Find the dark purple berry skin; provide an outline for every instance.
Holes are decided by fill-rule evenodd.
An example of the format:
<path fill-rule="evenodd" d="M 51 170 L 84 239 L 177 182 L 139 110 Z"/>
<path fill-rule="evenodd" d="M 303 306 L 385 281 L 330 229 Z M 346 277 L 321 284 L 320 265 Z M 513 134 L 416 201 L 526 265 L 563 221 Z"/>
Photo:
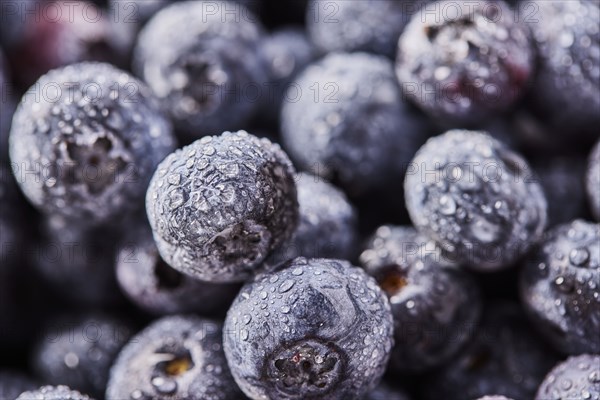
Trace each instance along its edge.
<path fill-rule="evenodd" d="M 594 354 L 583 354 L 578 356 L 573 356 L 555 366 L 548 374 L 540 386 L 534 400 L 561 399 L 568 400 L 573 399 L 600 400 L 600 355 Z"/>
<path fill-rule="evenodd" d="M 311 172 L 339 185 L 352 194 L 357 194 L 399 179 L 415 151 L 425 141 L 427 132 L 424 123 L 403 100 L 399 87 L 393 73 L 392 63 L 384 57 L 363 53 L 333 53 L 307 67 L 288 89 L 282 111 L 281 125 L 283 145 L 300 168 Z"/>
<path fill-rule="evenodd" d="M 547 126 L 547 130 L 562 142 L 571 143 L 574 137 L 586 138 L 586 142 L 598 137 L 598 127 L 600 123 L 600 66 L 600 32 L 598 28 L 600 21 L 600 4 L 593 0 L 554 1 L 536 0 L 528 0 L 519 6 L 522 18 L 530 26 L 538 52 L 539 68 L 531 93 L 534 103 L 534 109 Z"/>
<path fill-rule="evenodd" d="M 338 260 L 298 258 L 280 266 L 276 271 L 259 275 L 256 279 L 244 286 L 228 313 L 224 330 L 224 350 L 235 380 L 246 395 L 252 399 L 359 399 L 376 386 L 384 371 L 393 342 L 393 323 L 388 301 L 373 279 L 347 262 Z"/>
<path fill-rule="evenodd" d="M 397 43 L 401 33 L 413 14 L 418 13 L 419 7 L 426 3 L 426 0 L 410 0 L 406 1 L 386 0 L 373 0 L 351 1 L 337 0 L 333 1 L 313 0 L 309 3 L 306 18 L 307 28 L 312 40 L 325 52 L 367 52 L 393 58 L 396 52 Z"/>
<path fill-rule="evenodd" d="M 365 396 L 362 400 L 410 400 L 409 396 L 399 389 L 395 387 L 390 386 L 382 382 L 377 388 L 373 390 Z"/>
<path fill-rule="evenodd" d="M 586 189 L 590 208 L 596 220 L 600 222 L 600 139 L 594 147 L 589 157 L 586 176 Z"/>
<path fill-rule="evenodd" d="M 144 310 L 157 315 L 193 312 L 204 316 L 223 315 L 231 304 L 239 291 L 239 286 L 231 284 L 217 284 L 200 281 L 179 272 L 171 267 L 161 258 L 153 238 L 150 228 L 146 224 L 132 230 L 119 247 L 116 265 L 116 273 L 118 282 L 121 288 L 131 301 Z"/>
<path fill-rule="evenodd" d="M 36 389 L 39 386 L 30 378 L 17 372 L 2 370 L 0 370 L 0 399 L 5 400 L 14 400 L 23 392 Z"/>
<path fill-rule="evenodd" d="M 238 400 L 243 398 L 230 373 L 223 353 L 221 324 L 193 316 L 170 316 L 157 320 L 131 339 L 118 357 L 112 368 L 105 400 L 122 400 L 126 399 L 145 400 Z"/>
<path fill-rule="evenodd" d="M 570 354 L 600 353 L 600 339 L 597 334 L 600 330 L 600 224 L 577 220 L 570 223 L 559 226 L 548 232 L 541 244 L 528 258 L 523 270 L 520 282 L 521 299 L 542 334 L 546 336 L 559 351 Z"/>
<path fill-rule="evenodd" d="M 367 272 L 377 280 L 380 286 L 389 298 L 394 320 L 395 345 L 392 351 L 389 368 L 401 373 L 418 373 L 429 370 L 450 360 L 471 338 L 471 334 L 477 324 L 481 310 L 480 294 L 474 280 L 458 266 L 443 259 L 437 250 L 435 244 L 420 235 L 413 227 L 381 226 L 369 240 L 360 258 L 361 263 Z"/>
<path fill-rule="evenodd" d="M 79 224 L 96 225 L 110 221 L 142 207 L 145 190 L 156 166 L 176 146 L 169 122 L 161 113 L 156 100 L 145 85 L 126 73 L 107 64 L 97 63 L 81 63 L 54 70 L 43 76 L 24 96 L 14 116 L 10 137 L 10 154 L 13 171 L 18 183 L 30 202 L 44 213 L 60 215 Z M 53 95 L 47 93 L 49 88 L 54 88 Z"/>
<path fill-rule="evenodd" d="M 279 146 L 265 139 L 260 139 L 243 131 L 234 133 L 226 132 L 219 136 L 205 137 L 169 155 L 158 167 L 147 191 L 146 206 L 148 217 L 159 252 L 166 262 L 179 271 L 198 279 L 214 282 L 242 282 L 258 271 L 266 257 L 293 234 L 298 221 L 298 207 L 293 165 Z"/>
<path fill-rule="evenodd" d="M 158 96 L 177 128 L 186 138 L 193 139 L 222 132 L 242 128 L 259 107 L 265 78 L 258 51 L 262 30 L 256 18 L 245 7 L 234 3 L 217 1 L 209 3 L 218 10 L 210 13 L 205 2 L 188 1 L 170 5 L 158 12 L 143 29 L 134 52 L 134 69 L 148 84 Z M 232 10 L 233 15 L 226 15 L 224 10 Z"/>
<path fill-rule="evenodd" d="M 423 387 L 423 400 L 456 400 L 473 399 L 493 393 L 517 400 L 528 400 L 532 399 L 538 386 L 546 374 L 556 362 L 558 358 L 533 332 L 527 323 L 527 319 L 514 304 L 500 304 L 484 310 L 482 324 L 477 330 L 474 339 L 453 360 L 438 371 L 427 377 Z"/>
<path fill-rule="evenodd" d="M 103 398 L 111 366 L 121 349 L 129 340 L 132 334 L 131 328 L 122 321 L 107 317 L 100 316 L 96 317 L 91 316 L 82 319 L 53 323 L 38 342 L 33 355 L 33 367 L 39 377 L 45 382 L 51 384 L 63 384 L 75 389 Z"/>
<path fill-rule="evenodd" d="M 502 1 L 455 2 L 448 0 L 426 5 L 423 12 L 415 13 L 399 40 L 396 64 L 396 72 L 405 95 L 432 117 L 463 125 L 480 122 L 511 107 L 526 88 L 533 73 L 535 55 L 528 27 L 514 17 L 514 12 Z"/>
<path fill-rule="evenodd" d="M 483 132 L 459 130 L 453 130 L 431 139 L 418 151 L 411 164 L 414 168 L 408 172 L 404 184 L 406 205 L 413 223 L 421 233 L 437 242 L 451 259 L 479 271 L 493 271 L 508 267 L 525 254 L 527 250 L 541 238 L 547 219 L 547 203 L 542 189 L 525 160 L 499 142 Z"/>
<path fill-rule="evenodd" d="M 24 392 L 18 396 L 16 400 L 95 400 L 84 394 L 63 385 L 57 386 L 44 386 L 36 390 Z"/>

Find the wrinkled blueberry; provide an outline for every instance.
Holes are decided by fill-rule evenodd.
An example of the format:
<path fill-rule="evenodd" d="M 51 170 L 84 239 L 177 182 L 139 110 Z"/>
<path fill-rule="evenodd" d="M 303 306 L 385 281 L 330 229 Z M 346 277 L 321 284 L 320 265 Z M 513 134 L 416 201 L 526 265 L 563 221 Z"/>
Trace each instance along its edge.
<path fill-rule="evenodd" d="M 548 374 L 540 386 L 536 395 L 535 400 L 559 399 L 564 400 L 576 399 L 595 400 L 600 399 L 600 355 L 584 354 L 571 357 L 555 366 Z"/>
<path fill-rule="evenodd" d="M 592 212 L 596 219 L 596 220 L 600 221 L 600 142 L 599 140 L 593 149 L 589 158 L 586 177 L 586 186 L 589 204 Z"/>
<path fill-rule="evenodd" d="M 229 371 L 222 347 L 222 328 L 220 324 L 193 316 L 171 316 L 157 320 L 137 335 L 126 345 L 112 368 L 106 396 L 106 400 L 122 400 L 126 399 L 139 400 L 231 400 L 238 399 L 242 396 Z"/>
<path fill-rule="evenodd" d="M 152 173 L 158 164 L 175 146 L 169 122 L 161 114 L 156 101 L 146 86 L 126 73 L 107 64 L 95 63 L 81 63 L 54 70 L 43 76 L 24 96 L 14 116 L 10 137 L 10 156 L 14 175 L 30 202 L 47 214 L 62 215 L 79 223 L 96 224 L 109 221 L 125 212 L 139 208 L 142 204 L 143 195 Z"/>
<path fill-rule="evenodd" d="M 429 140 L 417 153 L 412 162 L 404 183 L 406 203 L 413 224 L 425 235 L 437 242 L 450 258 L 480 271 L 492 271 L 509 266 L 521 257 L 535 243 L 540 239 L 546 223 L 547 204 L 542 189 L 525 160 L 499 142 L 483 132 L 453 130 Z"/>
<path fill-rule="evenodd" d="M 388 301 L 373 279 L 347 262 L 338 260 L 298 258 L 280 266 L 275 272 L 261 274 L 253 281 L 244 286 L 227 314 L 224 330 L 224 347 L 226 356 L 234 378 L 246 395 L 252 399 L 359 399 L 376 386 L 384 371 L 393 342 L 393 323 Z"/>
<path fill-rule="evenodd" d="M 543 241 L 533 254 L 529 256 L 522 272 L 520 284 L 521 297 L 526 308 L 530 313 L 542 333 L 552 341 L 556 348 L 566 353 L 577 354 L 587 352 L 600 353 L 600 338 L 597 334 L 600 330 L 600 224 L 577 220 L 570 223 L 559 226 L 548 232 Z"/>

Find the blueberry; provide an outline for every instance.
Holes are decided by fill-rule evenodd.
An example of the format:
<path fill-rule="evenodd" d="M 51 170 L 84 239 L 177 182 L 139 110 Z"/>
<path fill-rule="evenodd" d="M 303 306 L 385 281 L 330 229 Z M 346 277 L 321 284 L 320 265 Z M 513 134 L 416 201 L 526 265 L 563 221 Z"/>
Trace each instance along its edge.
<path fill-rule="evenodd" d="M 220 324 L 192 316 L 171 316 L 157 320 L 137 335 L 126 345 L 112 368 L 106 396 L 107 400 L 135 399 L 140 400 L 203 400 L 207 399 L 228 400 L 238 399 L 242 396 L 229 371 L 222 347 L 222 328 Z"/>
<path fill-rule="evenodd" d="M 94 400 L 86 395 L 74 390 L 72 390 L 68 387 L 63 385 L 57 386 L 44 386 L 38 389 L 24 392 L 19 395 L 16 400 Z"/>
<path fill-rule="evenodd" d="M 597 1 L 580 0 L 568 1 L 559 1 L 531 0 L 520 6 L 522 17 L 530 26 L 538 51 L 539 67 L 532 93 L 535 104 L 534 108 L 549 127 L 546 131 L 555 131 L 556 137 L 565 142 L 572 142 L 575 136 L 594 138 L 598 135 L 596 127 L 600 124 L 600 95 L 600 75 L 597 70 L 600 66 L 600 32 L 597 28 L 600 23 L 600 6 Z"/>
<path fill-rule="evenodd" d="M 162 257 L 169 265 L 183 273 L 202 280 L 217 282 L 240 282 L 250 277 L 270 253 L 293 234 L 297 224 L 298 208 L 293 166 L 279 146 L 265 139 L 260 139 L 243 131 L 234 133 L 226 132 L 219 136 L 205 137 L 169 155 L 159 166 L 149 186 L 146 199 L 146 209 L 158 249 Z"/>
<path fill-rule="evenodd" d="M 509 266 L 522 256 L 536 242 L 540 239 L 546 223 L 546 202 L 542 189 L 525 160 L 485 133 L 472 131 L 453 130 L 429 140 L 417 153 L 404 182 L 406 205 L 414 225 L 425 235 L 436 241 L 452 259 L 481 271 L 492 271 Z"/>
<path fill-rule="evenodd" d="M 39 377 L 45 382 L 52 384 L 65 384 L 72 388 L 86 392 L 102 398 L 107 384 L 110 368 L 121 349 L 127 342 L 132 334 L 131 328 L 123 322 L 114 318 L 99 316 L 90 316 L 85 318 L 69 319 L 61 323 L 54 323 L 39 340 L 33 355 L 33 367 Z"/>
<path fill-rule="evenodd" d="M 363 271 L 341 260 L 297 258 L 282 265 L 274 272 L 261 274 L 244 286 L 228 312 L 224 329 L 224 350 L 234 378 L 246 395 L 252 399 L 359 399 L 376 386 L 384 371 L 393 342 L 393 323 L 388 301 L 373 279 L 369 278 Z"/>
<path fill-rule="evenodd" d="M 332 1 L 312 0 L 309 4 L 306 19 L 307 28 L 312 40 L 320 46 L 323 51 L 330 52 L 338 51 L 351 52 L 362 51 L 381 55 L 393 58 L 395 54 L 398 40 L 402 31 L 412 15 L 417 13 L 421 5 L 426 4 L 426 0 L 411 0 L 407 1 L 381 0 L 348 1 L 338 0 Z"/>
<path fill-rule="evenodd" d="M 107 64 L 95 63 L 81 63 L 54 70 L 42 77 L 24 96 L 14 116 L 10 137 L 10 154 L 13 170 L 19 184 L 30 201 L 43 212 L 63 216 L 78 223 L 95 224 L 103 223 L 141 206 L 144 191 L 156 166 L 175 146 L 169 122 L 162 115 L 154 98 L 147 87 L 126 73 Z"/>
<path fill-rule="evenodd" d="M 214 284 L 200 281 L 183 274 L 172 268 L 161 258 L 148 225 L 144 225 L 131 230 L 119 248 L 117 260 L 116 272 L 118 281 L 124 293 L 139 307 L 154 314 L 168 314 L 194 312 L 204 315 L 224 315 L 226 311 L 239 291 L 239 285 Z"/>
<path fill-rule="evenodd" d="M 161 10 L 149 21 L 140 34 L 134 53 L 134 69 L 152 88 L 168 111 L 176 127 L 189 138 L 197 138 L 204 135 L 213 135 L 228 129 L 240 129 L 258 108 L 265 78 L 258 53 L 258 45 L 263 31 L 257 20 L 246 8 L 238 4 L 223 1 L 207 2 L 188 1 L 170 5 Z"/>
<path fill-rule="evenodd" d="M 583 399 L 596 400 L 600 399 L 600 355 L 584 354 L 577 356 L 573 356 L 555 366 L 548 374 L 540 386 L 536 395 L 535 400 L 557 399 Z"/>
<path fill-rule="evenodd" d="M 276 264 L 301 256 L 309 258 L 334 258 L 350 260 L 355 255 L 358 238 L 356 210 L 343 192 L 321 178 L 305 173 L 298 173 L 296 179 L 299 208 L 299 221 L 298 226 L 291 239 L 283 243 L 267 263 Z"/>
<path fill-rule="evenodd" d="M 533 73 L 535 55 L 529 30 L 520 20 L 514 18 L 514 14 L 503 1 L 457 2 L 446 0 L 426 5 L 421 12 L 414 15 L 399 40 L 396 64 L 396 73 L 406 96 L 433 117 L 453 123 L 466 124 L 478 123 L 509 108 L 525 90 Z"/>
<path fill-rule="evenodd" d="M 390 386 L 382 382 L 378 387 L 367 394 L 362 400 L 409 400 L 408 395 L 401 390 L 395 387 Z"/>
<path fill-rule="evenodd" d="M 391 353 L 390 368 L 401 373 L 416 373 L 431 369 L 448 361 L 471 339 L 471 334 L 478 321 L 481 310 L 481 302 L 478 288 L 475 282 L 468 274 L 440 256 L 434 244 L 418 234 L 414 228 L 401 226 L 381 226 L 369 240 L 360 258 L 361 263 L 369 274 L 375 278 L 389 299 L 394 320 L 395 345 Z"/>
<path fill-rule="evenodd" d="M 600 329 L 600 300 L 598 284 L 600 280 L 600 225 L 579 220 L 570 223 L 559 226 L 548 232 L 538 249 L 528 258 L 523 270 L 520 283 L 521 295 L 524 304 L 543 334 L 548 337 L 557 348 L 565 353 L 576 354 L 587 352 L 600 353 L 600 340 L 597 334 Z"/>
<path fill-rule="evenodd" d="M 23 392 L 36 389 L 38 386 L 32 379 L 20 373 L 11 371 L 1 370 L 0 373 L 0 399 L 7 400 L 13 400 Z"/>
<path fill-rule="evenodd" d="M 586 177 L 586 186 L 588 198 L 591 210 L 597 221 L 600 221 L 600 140 L 598 142 L 593 149 L 589 158 Z"/>
<path fill-rule="evenodd" d="M 456 400 L 473 399 L 493 393 L 517 400 L 529 400 L 533 397 L 538 386 L 558 358 L 539 338 L 532 333 L 526 318 L 514 303 L 499 303 L 484 310 L 482 325 L 477 329 L 475 337 L 453 360 L 438 371 L 427 377 L 423 386 L 423 400 Z"/>
<path fill-rule="evenodd" d="M 287 92 L 282 111 L 282 137 L 284 146 L 302 169 L 310 171 L 342 186 L 353 193 L 359 193 L 399 178 L 413 154 L 426 138 L 425 125 L 402 100 L 400 90 L 393 73 L 392 63 L 384 57 L 361 53 L 348 54 L 334 53 L 311 65 L 302 72 Z"/>
<path fill-rule="evenodd" d="M 513 400 L 508 398 L 504 396 L 491 395 L 493 396 L 485 396 L 478 399 L 479 400 Z"/>

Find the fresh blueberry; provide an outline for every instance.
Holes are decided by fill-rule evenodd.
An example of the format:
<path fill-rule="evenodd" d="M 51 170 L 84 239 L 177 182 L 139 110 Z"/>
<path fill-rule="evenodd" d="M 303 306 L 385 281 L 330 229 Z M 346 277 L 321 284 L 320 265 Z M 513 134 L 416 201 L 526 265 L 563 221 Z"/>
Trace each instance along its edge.
<path fill-rule="evenodd" d="M 206 135 L 213 135 L 228 129 L 239 129 L 259 108 L 265 78 L 258 51 L 262 30 L 257 20 L 243 5 L 223 1 L 205 2 L 199 1 L 188 1 L 169 5 L 157 13 L 141 31 L 134 53 L 134 69 L 149 85 L 160 99 L 174 122 L 176 128 L 188 138 L 196 138 Z"/>
<path fill-rule="evenodd" d="M 192 316 L 171 316 L 157 320 L 133 338 L 125 347 L 112 368 L 106 396 L 106 400 L 122 400 L 126 399 L 145 400 L 231 400 L 243 398 L 237 387 L 229 371 L 223 351 L 222 342 L 222 328 L 220 324 Z"/>
<path fill-rule="evenodd" d="M 161 258 L 153 238 L 150 228 L 146 224 L 131 230 L 119 248 L 116 269 L 117 279 L 124 293 L 139 307 L 153 314 L 168 314 L 194 312 L 204 315 L 224 315 L 227 309 L 233 301 L 239 290 L 239 286 L 230 284 L 218 284 L 203 282 L 183 274 L 172 268 Z"/>
<path fill-rule="evenodd" d="M 333 53 L 306 68 L 288 89 L 282 111 L 282 137 L 284 146 L 302 169 L 310 171 L 342 186 L 353 193 L 359 193 L 399 178 L 413 154 L 426 139 L 425 123 L 403 102 L 400 89 L 394 76 L 392 63 L 384 57 L 362 53 Z"/>
<path fill-rule="evenodd" d="M 589 204 L 592 212 L 596 219 L 596 220 L 600 221 L 600 141 L 598 141 L 591 153 L 588 163 L 586 178 L 586 186 Z"/>
<path fill-rule="evenodd" d="M 39 377 L 45 382 L 51 384 L 63 384 L 75 389 L 103 398 L 111 366 L 121 349 L 127 342 L 132 334 L 131 328 L 123 322 L 113 318 L 100 316 L 96 317 L 91 316 L 74 320 L 70 319 L 54 324 L 44 332 L 43 337 L 39 339 L 33 355 L 33 367 Z"/>
<path fill-rule="evenodd" d="M 382 382 L 378 387 L 367 394 L 362 400 L 409 400 L 409 396 L 401 390 L 395 387 L 393 387 Z"/>
<path fill-rule="evenodd" d="M 522 19 L 526 21 L 531 28 L 538 51 L 539 68 L 531 93 L 535 104 L 534 109 L 552 132 L 563 142 L 572 142 L 575 136 L 597 138 L 598 133 L 597 128 L 600 123 L 600 95 L 600 75 L 597 71 L 600 67 L 600 32 L 598 28 L 600 21 L 600 4 L 596 1 L 583 0 L 559 1 L 531 0 L 520 6 Z"/>
<path fill-rule="evenodd" d="M 493 393 L 518 400 L 527 400 L 532 399 L 539 384 L 558 358 L 537 336 L 533 335 L 525 317 L 516 305 L 509 303 L 492 306 L 484 311 L 482 324 L 477 330 L 474 338 L 461 353 L 433 375 L 426 377 L 423 387 L 423 400 L 456 400 L 473 399 Z"/>
<path fill-rule="evenodd" d="M 373 279 L 359 269 L 341 260 L 298 258 L 280 266 L 276 271 L 262 274 L 244 286 L 228 312 L 224 329 L 224 347 L 226 356 L 234 378 L 246 395 L 252 399 L 359 399 L 376 386 L 384 372 L 393 342 L 393 322 L 388 301 Z"/>
<path fill-rule="evenodd" d="M 11 371 L 1 370 L 0 373 L 0 399 L 5 400 L 14 400 L 23 392 L 36 389 L 39 385 L 35 383 L 32 379 L 20 373 Z"/>
<path fill-rule="evenodd" d="M 451 0 L 446 0 L 423 6 L 423 10 L 413 16 L 399 40 L 396 64 L 396 73 L 406 96 L 433 117 L 453 123 L 468 124 L 480 122 L 511 107 L 526 88 L 533 73 L 535 53 L 527 26 L 520 21 L 503 1 L 455 2 Z"/>
<path fill-rule="evenodd" d="M 581 220 L 577 220 L 570 223 L 559 226 L 548 232 L 538 249 L 528 258 L 523 270 L 520 283 L 521 295 L 524 304 L 543 334 L 550 339 L 557 349 L 569 354 L 592 353 L 600 353 L 600 338 L 597 334 L 600 330 L 600 298 L 598 284 L 600 280 L 600 225 Z"/>
<path fill-rule="evenodd" d="M 296 175 L 299 210 L 299 221 L 298 226 L 291 239 L 283 243 L 267 263 L 276 264 L 301 256 L 309 258 L 333 258 L 351 260 L 355 255 L 358 238 L 356 210 L 342 191 L 319 177 L 304 173 L 300 173 Z"/>
<path fill-rule="evenodd" d="M 169 155 L 159 166 L 147 190 L 146 207 L 149 220 L 160 255 L 173 268 L 198 279 L 215 282 L 241 282 L 252 276 L 267 256 L 294 233 L 298 218 L 298 207 L 293 165 L 279 146 L 265 139 L 260 139 L 243 131 L 234 133 L 226 132 L 219 136 L 205 137 Z"/>
<path fill-rule="evenodd" d="M 111 220 L 127 211 L 135 210 L 141 206 L 144 192 L 156 166 L 173 148 L 175 143 L 168 120 L 163 117 L 154 98 L 146 86 L 126 73 L 107 64 L 95 63 L 81 63 L 54 70 L 42 77 L 24 96 L 14 116 L 10 137 L 10 154 L 14 176 L 29 200 L 42 211 L 48 214 L 62 215 L 79 223 L 96 224 Z"/>
<path fill-rule="evenodd" d="M 86 395 L 74 390 L 72 390 L 68 387 L 63 385 L 57 386 L 44 386 L 38 389 L 24 392 L 19 395 L 16 400 L 94 400 Z"/>
<path fill-rule="evenodd" d="M 401 33 L 412 15 L 418 13 L 419 8 L 428 0 L 410 0 L 406 1 L 386 0 L 364 0 L 360 1 L 328 0 L 311 0 L 308 6 L 306 21 L 307 29 L 313 41 L 319 45 L 323 51 L 330 52 L 342 51 L 347 52 L 363 51 L 393 58 L 396 52 L 397 43 Z"/>
<path fill-rule="evenodd" d="M 554 226 L 572 221 L 578 218 L 583 218 L 587 216 L 587 211 L 586 194 L 584 180 L 586 167 L 584 160 L 580 157 L 573 156 L 553 157 L 546 156 L 542 159 L 539 158 L 532 161 L 532 167 L 535 171 L 547 199 L 548 211 L 548 226 Z"/>
<path fill-rule="evenodd" d="M 583 354 L 578 356 L 573 356 L 558 364 L 550 371 L 540 386 L 536 395 L 535 400 L 559 399 L 575 399 L 596 400 L 600 399 L 600 355 L 587 354 Z"/>
<path fill-rule="evenodd" d="M 471 334 L 478 321 L 481 310 L 481 303 L 479 291 L 475 282 L 466 272 L 441 257 L 434 244 L 423 237 L 412 227 L 390 226 L 381 226 L 369 240 L 360 258 L 361 263 L 367 272 L 377 280 L 380 286 L 389 298 L 394 319 L 394 329 L 395 345 L 392 351 L 389 367 L 401 373 L 419 373 L 447 362 L 471 339 Z"/>
<path fill-rule="evenodd" d="M 417 153 L 411 164 L 404 183 L 406 203 L 413 224 L 425 235 L 437 242 L 450 258 L 480 271 L 493 271 L 509 266 L 521 257 L 535 243 L 541 238 L 546 222 L 547 205 L 542 189 L 525 160 L 499 142 L 483 132 L 453 130 L 429 140 Z"/>

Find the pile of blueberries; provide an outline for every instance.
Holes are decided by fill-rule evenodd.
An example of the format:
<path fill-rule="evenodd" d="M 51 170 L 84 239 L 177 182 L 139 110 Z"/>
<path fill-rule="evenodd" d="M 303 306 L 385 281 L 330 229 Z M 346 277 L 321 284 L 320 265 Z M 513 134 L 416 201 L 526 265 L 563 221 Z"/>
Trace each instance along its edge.
<path fill-rule="evenodd" d="M 600 177 L 600 4 L 599 0 L 238 0 L 224 1 L 114 0 L 108 1 L 0 0 L 0 400 L 271 400 L 288 399 L 377 400 L 600 400 L 600 223 Z"/>

